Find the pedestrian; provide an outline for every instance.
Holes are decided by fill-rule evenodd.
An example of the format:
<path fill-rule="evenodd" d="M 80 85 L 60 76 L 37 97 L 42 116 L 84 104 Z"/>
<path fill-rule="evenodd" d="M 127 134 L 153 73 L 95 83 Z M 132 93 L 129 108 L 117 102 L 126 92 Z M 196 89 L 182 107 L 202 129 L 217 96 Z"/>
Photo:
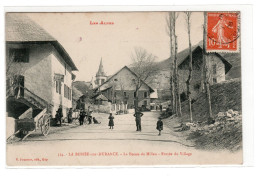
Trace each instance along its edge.
<path fill-rule="evenodd" d="M 136 109 L 136 113 L 134 115 L 136 123 L 137 130 L 135 131 L 141 131 L 141 118 L 143 115 L 143 113 L 138 109 Z"/>
<path fill-rule="evenodd" d="M 160 137 L 161 133 L 162 129 L 163 131 L 163 123 L 160 117 L 157 122 L 157 124 L 156 128 L 159 132 L 158 136 L 159 135 Z"/>
<path fill-rule="evenodd" d="M 160 103 L 160 112 L 162 112 L 162 105 Z"/>
<path fill-rule="evenodd" d="M 88 124 L 92 124 L 92 116 L 90 114 L 88 117 Z"/>
<path fill-rule="evenodd" d="M 63 115 L 62 109 L 62 105 L 60 105 L 57 111 L 58 116 L 57 114 L 58 119 L 57 120 L 59 121 L 60 127 L 62 125 L 62 121 L 61 123 Z"/>
<path fill-rule="evenodd" d="M 111 112 L 108 118 L 109 120 L 108 126 L 111 127 L 108 129 L 113 129 L 114 125 L 114 118 Z"/>
<path fill-rule="evenodd" d="M 55 116 L 56 122 L 57 127 L 58 126 L 58 122 L 59 122 L 59 126 L 61 126 L 61 120 L 60 115 L 58 110 L 57 109 Z"/>
<path fill-rule="evenodd" d="M 90 110 L 90 106 L 88 106 L 87 113 L 86 111 L 87 115 L 88 124 L 92 124 L 92 116 L 91 115 L 92 111 Z"/>
<path fill-rule="evenodd" d="M 85 111 L 82 109 L 80 110 L 79 119 L 80 125 L 83 125 L 84 119 L 86 115 Z"/>
<path fill-rule="evenodd" d="M 71 123 L 72 121 L 72 108 L 70 108 L 67 115 L 68 119 L 68 123 Z"/>

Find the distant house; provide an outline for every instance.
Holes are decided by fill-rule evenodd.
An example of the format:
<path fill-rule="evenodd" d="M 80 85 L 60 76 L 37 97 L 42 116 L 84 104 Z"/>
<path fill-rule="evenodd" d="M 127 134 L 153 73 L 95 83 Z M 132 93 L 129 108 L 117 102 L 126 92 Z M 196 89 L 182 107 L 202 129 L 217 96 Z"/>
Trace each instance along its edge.
<path fill-rule="evenodd" d="M 226 74 L 231 70 L 232 66 L 223 56 L 217 53 L 207 53 L 207 62 L 210 78 L 210 84 L 214 84 L 219 83 L 226 80 Z M 193 60 L 192 65 L 193 65 L 191 85 L 190 88 L 192 99 L 196 99 L 201 89 L 201 82 L 202 78 L 201 71 L 203 63 L 203 57 L 202 42 L 192 47 L 192 54 Z M 172 59 L 170 58 L 158 63 L 157 64 L 158 69 L 162 71 L 158 74 L 150 79 L 154 79 L 153 87 L 157 88 L 160 92 L 159 96 L 165 96 L 166 90 L 170 90 L 169 78 L 170 74 L 170 70 L 172 65 Z M 189 49 L 187 48 L 177 54 L 178 61 L 177 59 L 179 78 L 179 82 L 181 98 L 184 101 L 186 98 L 186 82 L 188 78 L 189 70 Z M 166 93 L 170 95 L 170 91 Z M 155 86 L 159 85 L 160 87 Z"/>
<path fill-rule="evenodd" d="M 208 70 L 209 74 L 210 84 L 214 84 L 222 82 L 226 80 L 226 75 L 229 71 L 231 69 L 232 65 L 219 54 L 217 53 L 209 53 L 206 58 L 207 62 Z M 201 71 L 203 65 L 203 61 L 202 48 L 200 45 L 192 47 L 192 52 L 193 61 L 192 66 L 193 64 L 192 71 L 192 77 L 190 89 L 192 98 L 196 98 L 201 89 L 201 82 L 202 78 Z M 181 97 L 183 99 L 185 99 L 186 93 L 186 82 L 188 78 L 189 60 L 189 53 L 186 49 L 184 52 L 179 54 L 178 63 L 179 72 L 179 76 L 180 80 L 179 81 Z"/>
<path fill-rule="evenodd" d="M 150 109 L 152 110 L 156 110 L 157 106 L 159 106 L 158 102 L 157 104 L 158 96 L 157 89 L 154 89 L 154 93 L 153 91 L 150 95 L 151 104 L 150 102 Z"/>
<path fill-rule="evenodd" d="M 48 107 L 49 112 L 54 116 L 59 106 L 61 106 L 65 117 L 67 109 L 72 107 L 72 82 L 75 78 L 75 75 L 71 72 L 77 70 L 77 68 L 69 55 L 60 43 L 40 26 L 23 14 L 7 13 L 6 16 L 6 49 L 7 77 L 7 108 L 8 116 L 18 118 L 21 114 L 29 109 L 32 109 L 33 117 L 43 109 Z"/>
<path fill-rule="evenodd" d="M 135 91 L 135 86 L 133 83 L 136 78 L 137 80 L 137 78 L 136 74 L 132 71 L 126 66 L 125 66 L 113 75 L 106 81 L 102 84 L 94 89 L 94 92 L 98 95 L 102 94 L 103 95 L 113 104 L 122 105 L 120 104 L 127 105 L 128 110 L 129 109 L 134 107 L 135 99 L 137 95 Z M 143 83 L 141 87 L 138 92 L 138 101 L 139 99 L 138 106 L 141 107 L 145 107 L 150 109 L 150 101 L 151 103 L 150 94 L 155 91 L 148 85 L 144 82 Z"/>

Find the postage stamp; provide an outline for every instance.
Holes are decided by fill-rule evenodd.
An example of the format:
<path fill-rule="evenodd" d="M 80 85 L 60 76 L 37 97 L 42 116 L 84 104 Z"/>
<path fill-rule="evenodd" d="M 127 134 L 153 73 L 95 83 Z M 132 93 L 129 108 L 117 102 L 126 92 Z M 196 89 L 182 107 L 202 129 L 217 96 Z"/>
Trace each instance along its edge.
<path fill-rule="evenodd" d="M 239 13 L 237 12 L 210 12 L 208 13 L 207 14 L 207 52 L 238 52 L 239 48 Z"/>

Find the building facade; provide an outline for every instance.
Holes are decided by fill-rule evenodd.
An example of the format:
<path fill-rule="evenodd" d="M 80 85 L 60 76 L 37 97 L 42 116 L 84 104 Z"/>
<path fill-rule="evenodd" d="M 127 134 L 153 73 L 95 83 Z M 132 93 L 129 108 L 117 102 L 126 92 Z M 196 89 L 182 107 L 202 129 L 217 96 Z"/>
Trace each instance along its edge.
<path fill-rule="evenodd" d="M 171 57 L 167 59 L 156 64 L 159 69 L 158 73 L 150 78 L 151 85 L 158 91 L 158 99 L 163 102 L 163 101 L 167 101 L 171 99 L 170 77 L 171 77 L 172 61 Z M 215 84 L 220 83 L 226 80 L 226 75 L 231 70 L 232 66 L 223 56 L 217 53 L 207 53 L 206 57 L 208 72 L 209 81 L 211 85 Z M 199 95 L 201 91 L 202 87 L 202 76 L 203 60 L 203 56 L 202 43 L 192 46 L 192 77 L 190 86 L 191 96 L 192 99 L 196 99 Z M 187 96 L 187 87 L 186 82 L 188 78 L 189 72 L 189 47 L 177 54 L 178 73 L 179 83 L 179 92 L 181 96 L 182 101 L 186 100 Z"/>
<path fill-rule="evenodd" d="M 58 41 L 49 34 L 42 28 L 33 22 L 29 17 L 20 14 L 18 15 L 10 13 L 6 15 L 7 28 L 6 35 L 6 48 L 7 76 L 7 90 L 13 90 L 14 92 L 7 95 L 7 111 L 9 116 L 13 116 L 14 118 L 18 118 L 20 114 L 28 108 L 33 108 L 33 117 L 42 109 L 48 107 L 53 117 L 54 117 L 57 110 L 61 105 L 65 117 L 68 109 L 72 107 L 72 82 L 75 78 L 75 75 L 71 72 L 78 70 L 66 51 Z M 20 108 L 22 112 L 18 112 Z M 20 79 L 17 81 L 17 77 Z"/>
<path fill-rule="evenodd" d="M 231 64 L 227 61 L 220 55 L 216 53 L 208 53 L 206 56 L 206 64 L 208 69 L 208 73 L 209 81 L 210 85 L 222 82 L 226 80 L 225 77 L 226 73 L 232 68 Z M 193 48 L 192 53 L 193 62 L 192 63 L 192 79 L 190 85 L 191 98 L 195 100 L 201 91 L 202 87 L 202 75 L 203 61 L 202 48 L 199 46 Z M 178 66 L 179 70 L 178 69 L 179 77 L 179 90 L 181 95 L 181 99 L 184 100 L 186 99 L 187 84 L 186 83 L 187 80 L 189 75 L 189 54 L 185 56 L 178 62 Z"/>
<path fill-rule="evenodd" d="M 142 82 L 142 85 L 138 91 L 139 92 L 136 92 L 136 88 L 134 82 L 137 78 L 137 77 L 134 72 L 133 72 L 126 66 L 120 70 L 109 78 L 108 80 L 98 87 L 93 90 L 97 93 L 95 94 L 101 94 L 105 96 L 112 104 L 116 104 L 121 105 L 119 104 L 127 105 L 127 109 L 134 108 L 136 97 L 138 97 L 138 106 L 141 107 L 145 107 L 150 109 L 150 94 L 155 91 L 148 85 L 144 82 Z"/>

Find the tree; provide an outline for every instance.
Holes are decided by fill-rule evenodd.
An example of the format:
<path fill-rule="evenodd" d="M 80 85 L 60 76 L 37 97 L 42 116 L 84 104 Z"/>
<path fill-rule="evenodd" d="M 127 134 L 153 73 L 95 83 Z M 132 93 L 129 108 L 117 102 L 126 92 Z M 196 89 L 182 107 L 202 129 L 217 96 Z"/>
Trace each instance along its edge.
<path fill-rule="evenodd" d="M 123 79 L 121 78 L 117 78 L 116 81 L 114 79 L 110 84 L 110 85 L 112 88 L 112 103 L 123 105 L 123 109 L 126 110 L 125 101 L 128 98 L 124 95 L 125 89 L 125 84 Z M 117 91 L 118 89 L 118 94 L 116 94 L 116 89 Z M 121 108 L 120 110 L 122 110 Z M 116 98 L 115 96 L 116 95 Z"/>
<path fill-rule="evenodd" d="M 157 57 L 150 53 L 149 53 L 144 49 L 140 47 L 137 47 L 131 55 L 132 63 L 131 67 L 132 71 L 136 74 L 136 79 L 134 79 L 132 80 L 134 85 L 135 85 L 135 101 L 134 105 L 135 107 L 135 111 L 137 111 L 139 99 L 138 98 L 138 94 L 139 90 L 143 84 L 145 82 L 152 76 L 157 72 L 155 65 L 154 67 L 154 62 Z"/>
<path fill-rule="evenodd" d="M 10 55 L 6 57 L 6 92 L 6 98 L 15 93 L 16 95 L 15 96 L 19 97 L 19 93 L 21 88 L 19 87 L 20 85 L 19 75 L 23 75 L 21 74 L 25 71 L 23 71 L 23 68 L 20 62 L 14 62 L 15 56 L 14 52 L 10 52 L 9 54 Z M 15 92 L 15 90 L 19 90 L 16 93 Z"/>
<path fill-rule="evenodd" d="M 189 73 L 188 78 L 186 82 L 187 90 L 187 96 L 189 104 L 189 111 L 190 119 L 191 123 L 193 121 L 192 112 L 191 98 L 190 85 L 192 78 L 192 69 L 193 71 L 192 64 L 192 49 L 191 40 L 190 29 L 191 23 L 190 25 L 191 20 L 191 16 L 192 12 L 185 12 L 186 16 L 187 28 L 188 32 L 189 48 Z"/>
<path fill-rule="evenodd" d="M 210 79 L 209 66 L 207 60 L 207 55 L 208 55 L 206 51 L 207 35 L 206 29 L 207 23 L 207 12 L 204 12 L 204 17 L 203 34 L 203 67 L 202 72 L 204 84 L 204 88 L 207 96 L 208 108 L 208 122 L 209 124 L 214 123 L 213 116 L 212 116 L 211 99 L 210 89 L 209 87 L 210 83 Z"/>
<path fill-rule="evenodd" d="M 175 112 L 177 115 L 178 116 L 182 116 L 181 107 L 180 97 L 179 90 L 179 78 L 178 73 L 177 56 L 177 52 L 178 48 L 176 32 L 176 21 L 178 17 L 178 15 L 176 15 L 176 12 L 169 12 L 167 19 L 166 17 L 167 27 L 167 32 L 170 38 L 170 55 L 172 62 L 170 81 L 171 93 L 172 99 L 171 97 L 171 102 L 172 110 L 174 106 L 175 108 Z"/>

